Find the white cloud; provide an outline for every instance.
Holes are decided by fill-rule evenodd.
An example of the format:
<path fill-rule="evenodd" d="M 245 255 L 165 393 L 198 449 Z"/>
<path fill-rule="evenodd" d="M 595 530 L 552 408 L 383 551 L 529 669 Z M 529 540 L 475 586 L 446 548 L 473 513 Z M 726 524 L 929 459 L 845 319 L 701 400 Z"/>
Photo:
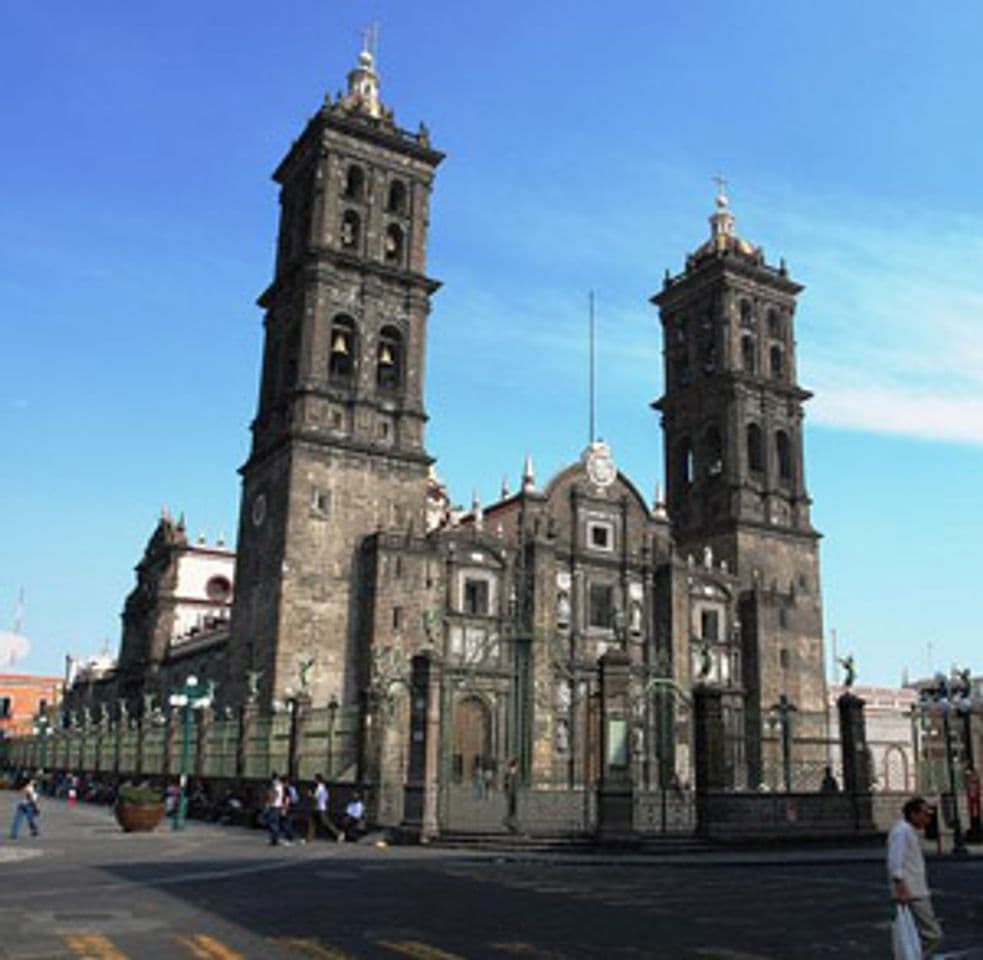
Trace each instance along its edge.
<path fill-rule="evenodd" d="M 0 668 L 10 667 L 17 662 L 26 658 L 30 650 L 30 643 L 26 637 L 12 632 L 0 631 Z"/>

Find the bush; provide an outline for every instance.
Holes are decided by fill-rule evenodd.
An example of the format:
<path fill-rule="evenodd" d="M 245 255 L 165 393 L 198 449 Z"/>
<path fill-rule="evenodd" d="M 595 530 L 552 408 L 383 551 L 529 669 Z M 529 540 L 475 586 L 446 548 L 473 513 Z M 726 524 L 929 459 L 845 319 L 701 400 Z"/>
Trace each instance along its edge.
<path fill-rule="evenodd" d="M 160 805 L 163 801 L 163 795 L 159 789 L 148 786 L 134 786 L 128 785 L 120 788 L 118 795 L 118 802 L 138 806 L 153 806 Z"/>

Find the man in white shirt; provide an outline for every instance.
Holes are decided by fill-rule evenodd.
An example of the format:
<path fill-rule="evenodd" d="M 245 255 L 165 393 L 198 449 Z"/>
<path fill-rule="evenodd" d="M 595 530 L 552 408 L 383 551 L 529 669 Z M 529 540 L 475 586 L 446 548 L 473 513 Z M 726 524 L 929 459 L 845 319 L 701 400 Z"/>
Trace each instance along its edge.
<path fill-rule="evenodd" d="M 925 863 L 919 834 L 931 820 L 935 810 L 921 797 L 917 796 L 907 800 L 902 809 L 902 816 L 889 831 L 887 849 L 887 864 L 892 896 L 895 900 L 908 906 L 918 929 L 925 959 L 932 957 L 942 940 L 942 931 L 935 916 L 927 883 Z"/>
<path fill-rule="evenodd" d="M 308 821 L 308 842 L 312 842 L 316 834 L 319 825 L 332 834 L 338 842 L 343 842 L 344 835 L 331 820 L 329 814 L 329 790 L 321 774 L 317 773 L 314 778 L 315 784 L 312 796 L 314 808 Z"/>

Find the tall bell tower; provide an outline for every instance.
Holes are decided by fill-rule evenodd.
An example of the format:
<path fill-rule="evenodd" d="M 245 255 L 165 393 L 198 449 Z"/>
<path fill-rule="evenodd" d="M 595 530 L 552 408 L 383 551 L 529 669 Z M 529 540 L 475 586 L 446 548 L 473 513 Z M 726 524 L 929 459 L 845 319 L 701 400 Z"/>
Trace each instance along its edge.
<path fill-rule="evenodd" d="M 679 552 L 700 556 L 707 547 L 739 575 L 741 586 L 740 619 L 743 681 L 747 694 L 746 728 L 752 778 L 761 779 L 768 714 L 782 695 L 797 707 L 798 735 L 812 729 L 822 736 L 825 700 L 818 534 L 811 525 L 803 451 L 803 404 L 811 395 L 797 384 L 794 323 L 797 296 L 804 288 L 789 277 L 783 260 L 777 268 L 766 263 L 763 250 L 740 238 L 720 180 L 709 239 L 687 258 L 682 274 L 666 275 L 662 290 L 651 301 L 659 307 L 663 331 L 665 393 L 654 405 L 662 415 L 668 510 Z"/>
<path fill-rule="evenodd" d="M 423 530 L 429 457 L 425 450 L 423 392 L 425 334 L 430 296 L 440 285 L 425 275 L 425 259 L 430 193 L 441 154 L 432 148 L 424 125 L 414 134 L 396 127 L 392 112 L 382 104 L 373 53 L 366 47 L 348 76 L 347 93 L 325 100 L 273 174 L 279 186 L 280 215 L 274 279 L 257 301 L 264 311 L 264 342 L 261 380 L 250 454 L 243 467 L 228 699 L 241 701 L 250 685 L 264 707 L 301 689 L 319 704 L 334 696 L 347 705 L 357 696 L 359 660 L 359 545 L 365 536 L 381 529 Z"/>

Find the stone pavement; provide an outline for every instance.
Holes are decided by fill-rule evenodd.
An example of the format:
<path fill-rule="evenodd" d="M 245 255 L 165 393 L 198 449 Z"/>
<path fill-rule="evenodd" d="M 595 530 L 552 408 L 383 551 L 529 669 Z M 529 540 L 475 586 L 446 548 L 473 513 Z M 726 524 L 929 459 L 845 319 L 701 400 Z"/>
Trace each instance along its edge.
<path fill-rule="evenodd" d="M 124 836 L 104 808 L 44 805 L 41 838 L 0 843 L 0 956 L 6 960 L 90 958 L 103 960 L 285 960 L 304 956 L 332 960 L 414 957 L 423 960 L 550 960 L 663 958 L 667 960 L 817 960 L 889 957 L 889 908 L 881 850 L 727 851 L 679 856 L 558 855 L 473 855 L 465 851 L 326 843 L 270 848 L 260 832 L 191 823 L 186 831 Z M 951 960 L 979 960 L 983 935 L 983 859 L 961 862 L 940 859 L 929 864 Z M 0 818 L 8 813 L 0 792 Z"/>

